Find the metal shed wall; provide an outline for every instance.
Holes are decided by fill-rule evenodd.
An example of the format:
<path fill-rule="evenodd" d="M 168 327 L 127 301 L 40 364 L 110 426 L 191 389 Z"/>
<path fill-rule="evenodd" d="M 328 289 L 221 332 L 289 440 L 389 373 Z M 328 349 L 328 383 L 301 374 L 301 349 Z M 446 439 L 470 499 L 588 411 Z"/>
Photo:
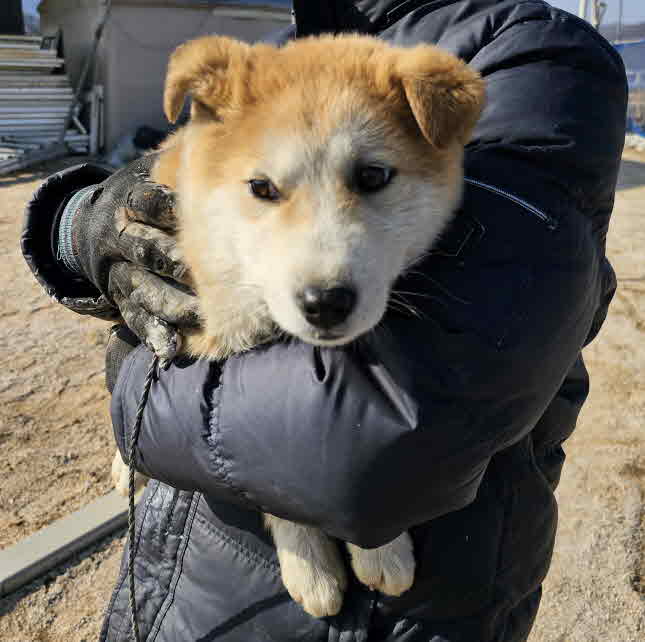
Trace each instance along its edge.
<path fill-rule="evenodd" d="M 97 81 L 104 85 L 105 103 L 106 149 L 111 149 L 122 136 L 132 132 L 142 125 L 163 128 L 167 125 L 162 109 L 162 90 L 168 56 L 176 46 L 189 39 L 206 34 L 224 34 L 251 41 L 284 27 L 290 20 L 289 3 L 276 0 L 228 2 L 218 2 L 155 0 L 113 0 L 111 16 L 106 26 L 97 61 Z M 75 86 L 83 60 L 90 48 L 95 26 L 102 11 L 100 0 L 43 0 L 39 6 L 43 34 L 61 27 L 68 72 Z"/>

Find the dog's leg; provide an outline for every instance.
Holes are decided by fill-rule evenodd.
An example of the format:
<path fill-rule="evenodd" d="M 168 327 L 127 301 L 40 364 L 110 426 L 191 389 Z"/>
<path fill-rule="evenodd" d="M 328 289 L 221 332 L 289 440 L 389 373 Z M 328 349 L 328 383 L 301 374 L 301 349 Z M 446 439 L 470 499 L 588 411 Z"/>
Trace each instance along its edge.
<path fill-rule="evenodd" d="M 115 488 L 120 495 L 127 497 L 129 490 L 129 469 L 122 458 L 119 450 L 117 449 L 112 463 L 111 472 L 112 480 Z M 147 484 L 148 478 L 139 472 L 135 472 L 135 493 Z"/>
<path fill-rule="evenodd" d="M 305 611 L 315 617 L 333 616 L 340 611 L 347 580 L 344 565 L 336 545 L 322 532 L 315 528 L 305 526 L 265 514 L 264 520 L 274 539 L 280 564 L 283 583 L 293 599 L 302 605 Z"/>
<path fill-rule="evenodd" d="M 414 578 L 415 564 L 412 541 L 406 531 L 389 543 L 374 549 L 364 549 L 347 542 L 347 547 L 350 553 L 354 572 L 360 582 L 387 595 L 397 596 L 408 590 L 412 586 Z"/>

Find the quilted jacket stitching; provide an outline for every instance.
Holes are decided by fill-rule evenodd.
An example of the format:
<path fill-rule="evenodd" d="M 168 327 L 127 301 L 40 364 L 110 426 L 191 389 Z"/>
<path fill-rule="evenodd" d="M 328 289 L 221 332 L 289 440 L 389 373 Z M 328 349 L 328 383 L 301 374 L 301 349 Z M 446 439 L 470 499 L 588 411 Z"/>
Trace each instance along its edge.
<path fill-rule="evenodd" d="M 156 484 L 154 490 L 147 499 L 143 515 L 139 525 L 139 530 L 137 536 L 137 542 L 135 548 L 135 556 L 138 551 L 144 524 L 148 513 L 149 508 L 156 494 L 160 484 Z M 115 587 L 109 606 L 106 612 L 112 615 L 112 610 L 115 602 L 122 589 L 127 576 L 127 564 L 123 573 L 119 580 L 117 587 Z M 123 618 L 118 628 L 116 639 L 119 639 L 123 630 L 123 626 L 127 619 L 128 626 L 130 622 L 128 618 Z M 106 636 L 109 627 L 106 626 Z M 109 621 L 109 616 L 106 621 Z"/>
<path fill-rule="evenodd" d="M 217 467 L 216 473 L 222 480 L 233 492 L 247 501 L 249 501 L 248 495 L 234 484 L 231 479 L 230 469 L 231 465 L 229 460 L 224 456 L 221 444 L 221 412 L 223 393 L 225 364 L 220 370 L 217 384 L 213 393 L 210 397 L 209 401 L 212 405 L 209 413 L 211 433 L 207 438 L 209 444 L 213 450 Z"/>
<path fill-rule="evenodd" d="M 264 567 L 275 575 L 279 575 L 279 567 L 278 563 L 268 559 L 256 552 L 251 550 L 239 541 L 230 536 L 204 517 L 198 514 L 195 519 L 207 530 L 224 544 L 228 544 L 237 550 L 245 559 L 249 564 L 256 563 Z"/>
<path fill-rule="evenodd" d="M 182 550 L 177 552 L 175 568 L 173 572 L 174 577 L 171 581 L 167 597 L 159 608 L 156 620 L 151 630 L 152 642 L 156 639 L 165 618 L 171 607 L 174 602 L 175 592 L 183 571 L 183 560 L 188 547 L 192 530 L 192 525 L 197 511 L 197 507 L 201 499 L 201 493 L 194 493 L 191 499 L 191 505 L 189 509 L 189 513 L 184 525 L 183 532 Z"/>

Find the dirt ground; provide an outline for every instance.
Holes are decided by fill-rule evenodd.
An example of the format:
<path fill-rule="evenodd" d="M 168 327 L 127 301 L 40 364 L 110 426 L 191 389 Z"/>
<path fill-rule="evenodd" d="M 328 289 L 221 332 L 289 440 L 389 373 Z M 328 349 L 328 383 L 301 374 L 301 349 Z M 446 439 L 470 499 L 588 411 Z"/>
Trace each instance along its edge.
<path fill-rule="evenodd" d="M 566 445 L 567 460 L 557 494 L 559 505 L 559 530 L 552 567 L 544 587 L 544 597 L 531 642 L 638 642 L 645 639 L 645 154 L 626 150 L 608 241 L 608 254 L 618 277 L 619 287 L 600 335 L 584 352 L 591 379 L 590 397 L 582 412 L 577 429 Z"/>
<path fill-rule="evenodd" d="M 619 290 L 601 335 L 585 352 L 593 389 L 574 436 L 567 443 L 568 458 L 559 491 L 560 526 L 552 569 L 546 583 L 542 606 L 530 642 L 638 642 L 645 637 L 645 249 L 645 154 L 626 152 L 607 251 L 619 276 Z M 107 324 L 77 316 L 47 301 L 21 261 L 17 243 L 24 202 L 50 168 L 0 179 L 0 252 L 4 260 L 1 290 L 7 294 L 0 303 L 0 443 L 2 447 L 0 499 L 0 548 L 8 545 L 109 490 L 108 473 L 112 449 L 103 379 L 102 351 Z M 17 593 L 0 600 L 0 640 L 7 642 L 79 642 L 97 639 L 103 611 L 116 575 L 124 537 L 120 532 Z"/>
<path fill-rule="evenodd" d="M 32 277 L 20 253 L 19 242 L 24 207 L 41 179 L 55 169 L 78 161 L 72 160 L 48 165 L 41 170 L 0 177 L 0 254 L 2 258 L 0 318 L 0 444 L 2 448 L 0 498 L 0 548 L 8 546 L 52 521 L 76 509 L 109 490 L 110 445 L 113 441 L 107 412 L 108 396 L 104 384 L 103 346 L 106 342 L 108 323 L 78 315 L 51 301 Z"/>

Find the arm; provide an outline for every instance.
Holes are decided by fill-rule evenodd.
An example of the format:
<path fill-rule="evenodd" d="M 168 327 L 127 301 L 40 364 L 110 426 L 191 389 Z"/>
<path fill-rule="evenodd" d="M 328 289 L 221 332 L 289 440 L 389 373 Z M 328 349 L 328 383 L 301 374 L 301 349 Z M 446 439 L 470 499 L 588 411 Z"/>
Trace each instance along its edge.
<path fill-rule="evenodd" d="M 202 361 L 172 365 L 153 386 L 139 440 L 138 470 L 179 488 L 199 490 L 222 501 L 232 501 L 289 519 L 314 525 L 339 538 L 365 546 L 383 545 L 408 527 L 469 504 L 491 456 L 528 435 L 574 363 L 598 311 L 600 255 L 590 238 L 578 247 L 587 225 L 582 219 L 561 228 L 557 235 L 513 205 L 495 201 L 498 197 L 472 193 L 478 211 L 490 211 L 487 236 L 455 257 L 430 256 L 427 272 L 439 285 L 424 288 L 422 297 L 411 299 L 424 318 L 388 316 L 384 330 L 369 340 L 343 350 L 322 350 L 297 342 L 272 345 L 228 360 L 222 367 Z M 124 364 L 113 398 L 112 414 L 119 448 L 125 452 L 150 354 L 139 349 Z M 468 264 L 474 280 L 465 284 L 459 261 Z M 410 292 L 411 282 L 402 282 L 399 289 Z M 500 268 L 500 252 L 508 251 Z"/>
<path fill-rule="evenodd" d="M 317 526 L 338 537 L 365 546 L 381 545 L 404 529 L 470 503 L 491 457 L 528 436 L 565 380 L 583 345 L 599 329 L 613 285 L 604 257 L 604 241 L 622 145 L 626 94 L 623 66 L 607 44 L 576 20 L 549 13 L 547 6 L 528 3 L 517 11 L 542 11 L 539 16 L 509 16 L 506 24 L 481 26 L 488 42 L 467 58 L 487 75 L 491 100 L 466 159 L 467 172 L 479 183 L 469 182 L 456 227 L 417 270 L 396 286 L 421 313 L 421 318 L 387 315 L 384 331 L 347 350 L 318 350 L 299 343 L 277 344 L 229 360 L 222 368 L 202 362 L 173 365 L 152 388 L 139 443 L 138 465 L 143 472 L 181 488 L 198 489 L 214 497 Z M 113 399 L 113 419 L 121 448 L 127 440 L 149 356 L 139 349 L 125 363 Z M 512 196 L 489 189 L 492 183 Z"/>

